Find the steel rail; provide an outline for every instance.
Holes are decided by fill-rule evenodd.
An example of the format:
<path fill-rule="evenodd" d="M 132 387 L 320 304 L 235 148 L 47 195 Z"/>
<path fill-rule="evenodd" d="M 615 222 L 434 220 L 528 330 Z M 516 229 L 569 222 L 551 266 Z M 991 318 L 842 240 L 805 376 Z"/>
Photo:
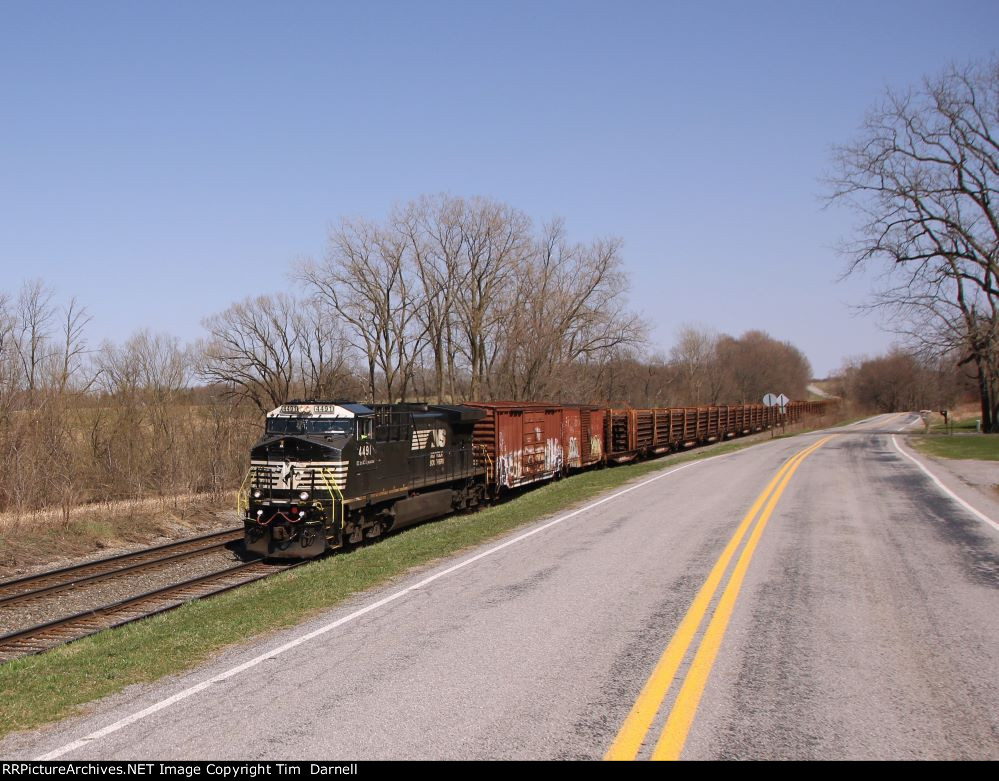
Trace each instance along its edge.
<path fill-rule="evenodd" d="M 145 569 L 155 569 L 183 559 L 201 555 L 218 549 L 242 537 L 242 526 L 149 548 L 35 574 L 0 583 L 0 609 L 24 600 L 48 595 L 56 592 Z"/>
<path fill-rule="evenodd" d="M 191 600 L 206 598 L 302 565 L 312 560 L 295 561 L 285 564 L 268 564 L 258 559 L 157 589 L 104 606 L 23 629 L 0 636 L 0 662 L 33 654 L 109 629 L 174 609 Z"/>

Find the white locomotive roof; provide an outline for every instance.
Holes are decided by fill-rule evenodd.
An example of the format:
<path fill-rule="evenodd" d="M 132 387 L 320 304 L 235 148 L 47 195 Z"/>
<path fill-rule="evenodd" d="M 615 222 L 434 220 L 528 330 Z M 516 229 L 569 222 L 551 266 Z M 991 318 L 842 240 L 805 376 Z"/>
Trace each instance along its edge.
<path fill-rule="evenodd" d="M 354 404 L 313 403 L 293 403 L 285 404 L 267 413 L 267 418 L 283 418 L 300 417 L 327 418 L 331 419 L 340 418 L 354 418 L 360 415 L 371 414 L 372 410 L 362 405 Z"/>

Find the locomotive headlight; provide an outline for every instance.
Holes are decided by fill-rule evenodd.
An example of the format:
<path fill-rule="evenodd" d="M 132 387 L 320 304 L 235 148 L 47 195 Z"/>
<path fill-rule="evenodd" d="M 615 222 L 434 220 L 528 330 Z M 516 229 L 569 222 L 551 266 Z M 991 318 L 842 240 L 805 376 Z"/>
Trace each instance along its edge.
<path fill-rule="evenodd" d="M 308 500 L 310 495 L 308 491 L 304 491 L 300 492 L 299 497 L 301 501 L 306 501 Z"/>
<path fill-rule="evenodd" d="M 262 495 L 262 491 L 258 489 L 255 489 L 252 494 L 253 498 L 260 498 Z"/>

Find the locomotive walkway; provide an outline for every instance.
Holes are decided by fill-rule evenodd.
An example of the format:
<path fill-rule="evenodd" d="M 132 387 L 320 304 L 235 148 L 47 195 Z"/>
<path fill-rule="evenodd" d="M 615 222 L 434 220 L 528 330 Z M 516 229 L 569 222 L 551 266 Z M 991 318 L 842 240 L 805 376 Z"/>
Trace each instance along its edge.
<path fill-rule="evenodd" d="M 89 715 L 0 742 L 4 757 L 115 758 L 604 758 L 999 758 L 999 529 L 945 494 L 891 440 L 908 419 L 885 415 L 855 426 L 785 439 L 656 473 L 602 499 L 354 599 L 312 623 L 224 654 L 212 664 L 162 683 L 128 690 L 98 706 Z"/>

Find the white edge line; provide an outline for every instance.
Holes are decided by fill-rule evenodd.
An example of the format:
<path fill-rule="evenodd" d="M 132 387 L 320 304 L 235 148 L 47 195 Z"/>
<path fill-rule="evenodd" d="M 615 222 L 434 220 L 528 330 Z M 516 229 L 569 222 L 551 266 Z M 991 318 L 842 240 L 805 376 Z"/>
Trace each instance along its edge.
<path fill-rule="evenodd" d="M 333 630 L 431 583 L 543 531 L 630 492 L 687 468 L 734 455 L 742 451 L 735 451 L 694 461 L 679 466 L 617 492 L 555 519 L 486 550 L 362 608 L 215 676 L 179 692 L 88 735 L 38 757 L 34 761 L 52 760 L 96 741 L 184 700 L 216 684 L 248 670 Z"/>
<path fill-rule="evenodd" d="M 899 453 L 914 463 L 922 472 L 926 474 L 939 489 L 964 508 L 976 517 L 993 528 L 994 530 L 999 531 L 999 524 L 987 516 L 958 496 L 948 488 L 921 462 L 916 458 L 902 449 L 898 443 L 894 435 L 891 438 L 894 446 Z"/>

